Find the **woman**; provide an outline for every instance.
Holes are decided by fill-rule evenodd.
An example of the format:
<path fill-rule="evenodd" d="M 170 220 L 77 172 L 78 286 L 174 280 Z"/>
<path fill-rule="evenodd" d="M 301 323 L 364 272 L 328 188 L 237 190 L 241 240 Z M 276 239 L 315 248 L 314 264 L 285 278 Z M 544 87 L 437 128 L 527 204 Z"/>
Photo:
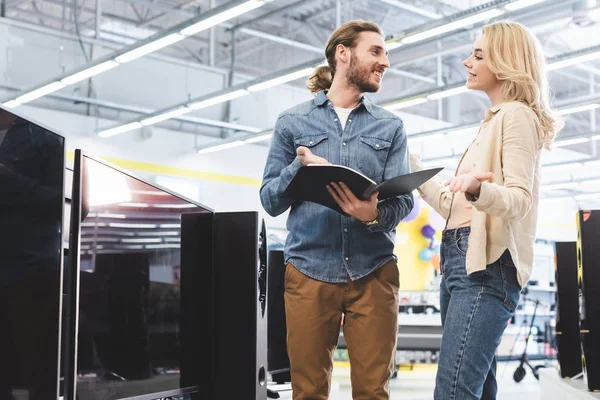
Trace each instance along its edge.
<path fill-rule="evenodd" d="M 495 399 L 497 394 L 495 352 L 510 318 L 514 315 L 521 289 L 527 282 L 531 274 L 539 197 L 540 171 L 540 156 L 542 148 L 549 148 L 556 134 L 562 127 L 562 122 L 550 108 L 544 56 L 539 42 L 527 28 L 515 22 L 498 22 L 487 25 L 475 42 L 472 53 L 463 63 L 467 70 L 467 88 L 485 92 L 491 103 L 476 137 L 461 159 L 454 177 L 444 184 L 431 180 L 419 188 L 422 198 L 447 220 L 443 234 L 441 252 L 441 269 L 443 276 L 440 289 L 443 335 L 434 398 L 440 400 Z M 412 170 L 422 169 L 418 156 L 411 155 Z"/>

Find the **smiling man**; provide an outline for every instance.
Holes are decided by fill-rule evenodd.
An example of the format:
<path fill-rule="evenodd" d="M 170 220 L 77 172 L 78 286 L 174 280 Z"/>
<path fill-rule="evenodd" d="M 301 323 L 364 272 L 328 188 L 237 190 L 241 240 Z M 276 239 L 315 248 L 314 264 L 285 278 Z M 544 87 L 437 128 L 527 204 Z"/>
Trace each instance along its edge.
<path fill-rule="evenodd" d="M 333 163 L 359 170 L 377 183 L 409 172 L 407 140 L 402 121 L 395 115 L 371 103 L 363 94 L 378 91 L 389 62 L 382 30 L 377 24 L 361 21 L 349 21 L 333 33 L 326 47 L 327 65 L 317 68 L 307 85 L 316 98 L 285 111 L 278 117 L 265 169 L 260 195 L 263 206 L 271 216 L 280 215 L 291 207 L 287 222 L 289 233 L 285 247 L 285 302 L 288 346 L 294 400 L 314 400 L 327 399 L 329 394 L 334 350 L 338 342 L 341 321 L 344 314 L 344 337 L 348 347 L 354 400 L 372 400 L 389 399 L 389 380 L 394 370 L 397 330 L 399 273 L 394 254 L 395 228 L 413 207 L 412 195 L 401 196 L 379 202 L 376 193 L 366 201 L 358 200 L 342 182 L 332 182 L 328 187 L 330 193 L 345 212 L 345 216 L 321 205 L 282 197 L 282 193 L 300 168 L 311 163 Z"/>

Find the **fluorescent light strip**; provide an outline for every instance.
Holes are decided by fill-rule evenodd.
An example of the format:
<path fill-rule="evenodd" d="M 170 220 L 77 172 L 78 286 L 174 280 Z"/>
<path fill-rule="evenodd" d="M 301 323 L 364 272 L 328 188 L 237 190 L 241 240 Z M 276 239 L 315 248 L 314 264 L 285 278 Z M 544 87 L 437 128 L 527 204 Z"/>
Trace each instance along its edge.
<path fill-rule="evenodd" d="M 431 100 L 435 100 L 444 98 L 464 93 L 471 91 L 465 86 L 461 86 L 454 88 L 435 93 L 431 94 L 427 96 L 427 99 Z"/>
<path fill-rule="evenodd" d="M 105 62 L 89 68 L 84 70 L 62 79 L 61 82 L 65 85 L 70 85 L 78 82 L 92 77 L 101 73 L 105 72 L 118 66 L 119 64 L 118 62 L 111 60 Z"/>
<path fill-rule="evenodd" d="M 155 224 L 145 224 L 125 223 L 109 223 L 108 226 L 114 228 L 122 228 L 143 229 L 156 229 L 158 226 Z"/>
<path fill-rule="evenodd" d="M 390 51 L 398 48 L 403 46 L 404 44 L 400 41 L 393 41 L 395 42 L 391 42 L 387 43 L 386 47 L 388 51 Z"/>
<path fill-rule="evenodd" d="M 235 99 L 244 96 L 250 93 L 246 90 L 243 89 L 224 94 L 216 97 L 201 101 L 189 104 L 187 106 L 193 110 L 197 110 L 221 103 Z"/>
<path fill-rule="evenodd" d="M 2 105 L 8 108 L 15 108 L 23 104 L 47 95 L 64 87 L 99 74 L 114 68 L 121 64 L 127 63 L 185 39 L 189 36 L 207 29 L 255 9 L 273 0 L 250 0 L 243 3 L 225 10 L 217 14 L 202 20 L 188 27 L 183 29 L 178 33 L 173 33 L 135 48 L 122 55 L 117 56 L 114 60 L 110 60 L 97 65 L 92 66 L 84 70 L 63 78 L 59 81 L 54 82 L 24 94 L 13 100 L 7 102 Z"/>
<path fill-rule="evenodd" d="M 386 106 L 384 106 L 385 109 L 390 110 L 397 110 L 405 108 L 416 105 L 422 104 L 428 102 L 428 99 L 424 97 L 420 97 L 414 99 L 402 101 L 397 103 L 390 104 Z"/>
<path fill-rule="evenodd" d="M 534 5 L 542 2 L 545 0 L 519 0 L 514 2 L 510 3 L 504 7 L 506 10 L 510 11 L 514 11 Z"/>
<path fill-rule="evenodd" d="M 186 38 L 187 37 L 178 33 L 175 33 L 152 42 L 132 50 L 126 53 L 115 58 L 118 63 L 127 63 L 141 57 L 168 46 L 178 42 Z"/>
<path fill-rule="evenodd" d="M 198 149 L 198 154 L 205 154 L 232 148 L 241 146 L 245 144 L 245 142 L 240 140 L 236 141 L 235 141 L 222 144 L 210 147 L 203 148 L 199 150 Z"/>
<path fill-rule="evenodd" d="M 151 117 L 141 120 L 140 123 L 145 126 L 147 126 L 155 124 L 172 118 L 186 114 L 193 110 L 185 106 L 180 108 L 173 110 Z"/>
<path fill-rule="evenodd" d="M 265 1 L 254 0 L 250 0 L 246 2 L 203 20 L 195 24 L 180 31 L 181 35 L 190 36 L 210 28 L 248 12 L 249 12 L 265 4 Z"/>
<path fill-rule="evenodd" d="M 247 89 L 250 92 L 257 92 L 269 88 L 282 84 L 296 80 L 301 78 L 308 77 L 314 70 L 314 68 L 306 68 L 301 70 L 293 72 L 289 74 L 278 77 L 264 82 L 249 86 Z"/>
<path fill-rule="evenodd" d="M 143 127 L 142 123 L 136 121 L 128 124 L 119 126 L 99 132 L 98 135 L 100 137 L 105 138 L 117 135 L 126 132 L 137 129 Z"/>
<path fill-rule="evenodd" d="M 269 133 L 269 134 L 253 137 L 249 138 L 244 140 L 245 143 L 250 144 L 259 142 L 263 141 L 268 140 L 273 136 L 273 133 Z"/>
<path fill-rule="evenodd" d="M 157 238 L 133 238 L 131 239 L 125 238 L 120 240 L 123 243 L 161 243 L 163 239 Z"/>
<path fill-rule="evenodd" d="M 550 71 L 563 68 L 570 66 L 579 64 L 600 59 L 600 51 L 595 52 L 579 56 L 575 56 L 570 58 L 558 61 L 553 62 L 549 64 L 546 69 Z"/>
<path fill-rule="evenodd" d="M 562 115 L 566 115 L 580 112 L 593 110 L 599 108 L 600 108 L 600 104 L 594 103 L 590 104 L 563 109 L 557 111 L 557 114 Z"/>
<path fill-rule="evenodd" d="M 96 216 L 98 218 L 104 218 L 121 219 L 125 219 L 128 217 L 124 214 L 105 213 L 97 213 Z"/>
<path fill-rule="evenodd" d="M 179 224 L 161 224 L 159 227 L 162 229 L 177 229 L 181 228 L 181 225 Z"/>
<path fill-rule="evenodd" d="M 456 30 L 502 15 L 505 11 L 498 9 L 493 9 L 474 15 L 466 17 L 462 19 L 427 30 L 423 32 L 417 33 L 406 37 L 401 40 L 403 44 L 410 44 L 437 36 Z"/>
<path fill-rule="evenodd" d="M 411 137 L 411 135 L 408 136 L 408 140 L 412 142 L 415 142 L 433 138 L 438 138 L 446 136 L 446 133 L 435 133 L 437 134 L 419 136 L 415 137 Z"/>
<path fill-rule="evenodd" d="M 157 232 L 139 232 L 138 235 L 141 236 L 178 236 L 179 234 L 179 232 L 173 231 L 161 231 Z"/>
<path fill-rule="evenodd" d="M 17 98 L 14 101 L 20 105 L 34 100 L 59 90 L 67 86 L 61 82 L 57 81 L 52 83 L 51 83 L 42 87 L 32 91 Z"/>
<path fill-rule="evenodd" d="M 579 187 L 581 183 L 577 182 L 566 182 L 564 183 L 542 185 L 542 189 L 547 190 L 552 190 L 567 189 Z"/>
<path fill-rule="evenodd" d="M 543 172 L 547 173 L 554 172 L 561 172 L 566 170 L 577 169 L 581 168 L 584 164 L 581 162 L 571 162 L 573 163 L 569 163 L 557 165 L 542 166 L 542 168 Z"/>
<path fill-rule="evenodd" d="M 21 103 L 20 103 L 15 100 L 11 100 L 3 104 L 3 106 L 10 109 L 15 108 L 21 105 Z"/>
<path fill-rule="evenodd" d="M 148 249 L 179 249 L 180 247 L 180 245 L 176 244 L 156 244 L 152 245 L 145 245 L 145 248 Z"/>
<path fill-rule="evenodd" d="M 577 144 L 586 143 L 590 141 L 590 139 L 588 138 L 576 138 L 572 139 L 569 139 L 557 141 L 554 143 L 554 147 L 559 147 L 572 145 Z"/>

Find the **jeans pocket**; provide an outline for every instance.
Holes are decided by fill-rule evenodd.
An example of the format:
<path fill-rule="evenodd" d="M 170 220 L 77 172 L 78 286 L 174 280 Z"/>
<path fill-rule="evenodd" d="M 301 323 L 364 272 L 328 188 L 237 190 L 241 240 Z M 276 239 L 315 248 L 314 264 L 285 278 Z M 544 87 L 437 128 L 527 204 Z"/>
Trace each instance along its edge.
<path fill-rule="evenodd" d="M 464 257 L 465 257 L 467 252 L 468 246 L 468 241 L 469 235 L 466 235 L 460 232 L 457 232 L 456 237 L 454 244 L 458 253 Z"/>

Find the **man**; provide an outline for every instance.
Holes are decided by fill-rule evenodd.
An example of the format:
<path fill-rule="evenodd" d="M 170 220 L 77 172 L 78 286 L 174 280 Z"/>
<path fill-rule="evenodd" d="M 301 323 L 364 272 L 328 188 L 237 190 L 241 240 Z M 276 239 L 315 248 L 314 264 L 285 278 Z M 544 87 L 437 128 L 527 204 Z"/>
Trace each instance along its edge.
<path fill-rule="evenodd" d="M 315 203 L 299 202 L 280 196 L 301 167 L 313 163 L 333 163 L 359 170 L 377 183 L 409 172 L 407 140 L 402 121 L 395 115 L 371 103 L 363 93 L 379 91 L 384 71 L 389 67 L 383 32 L 377 24 L 361 21 L 350 21 L 333 33 L 326 47 L 327 65 L 318 68 L 309 80 L 309 89 L 317 95 L 314 100 L 301 104 L 282 113 L 277 120 L 260 193 L 263 206 L 270 215 L 277 216 L 292 207 L 287 222 L 289 233 L 286 243 L 285 299 L 288 347 L 294 400 L 328 399 L 330 387 L 333 352 L 337 344 L 343 313 L 344 317 L 344 335 L 349 352 L 354 400 L 389 399 L 389 380 L 394 370 L 397 330 L 399 273 L 393 252 L 396 226 L 412 210 L 413 198 L 407 195 L 378 202 L 376 193 L 366 201 L 358 200 L 342 182 L 332 182 L 327 188 L 347 217 Z"/>

